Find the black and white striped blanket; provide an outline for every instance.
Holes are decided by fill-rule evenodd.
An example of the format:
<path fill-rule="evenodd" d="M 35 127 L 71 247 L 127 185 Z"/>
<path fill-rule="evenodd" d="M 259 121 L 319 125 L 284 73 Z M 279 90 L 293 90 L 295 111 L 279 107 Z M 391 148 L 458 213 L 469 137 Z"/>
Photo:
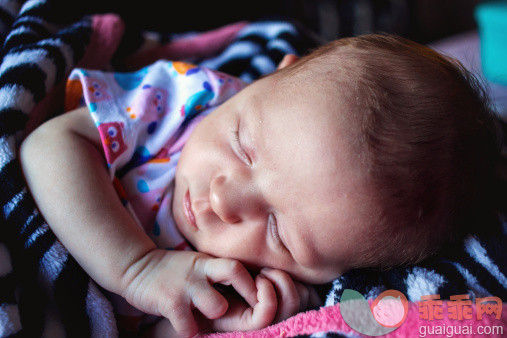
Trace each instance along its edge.
<path fill-rule="evenodd" d="M 2 207 L 0 215 L 0 336 L 71 336 L 117 336 L 117 331 L 112 307 L 99 288 L 84 272 L 55 237 L 38 211 L 25 185 L 17 158 L 17 148 L 26 133 L 45 120 L 62 112 L 63 90 L 67 75 L 76 66 L 103 69 L 127 70 L 130 63 L 144 59 L 131 56 L 142 55 L 148 46 L 162 46 L 178 39 L 183 42 L 193 35 L 181 36 L 149 34 L 133 29 L 127 29 L 119 17 L 112 15 L 83 16 L 79 6 L 69 6 L 63 14 L 53 0 L 0 0 L 0 41 L 2 45 L 0 71 L 0 203 Z M 455 294 L 469 293 L 473 296 L 495 295 L 506 301 L 507 293 L 505 242 L 507 222 L 505 218 L 499 221 L 494 219 L 483 226 L 489 230 L 470 236 L 462 244 L 447 250 L 418 266 L 381 272 L 362 270 L 351 271 L 334 282 L 327 293 L 327 305 L 336 304 L 345 288 L 356 289 L 368 298 L 375 298 L 384 288 L 401 290 L 412 301 L 417 301 L 423 295 L 439 293 L 443 299 Z M 221 48 L 215 46 L 212 52 L 203 50 L 187 60 L 229 73 L 250 81 L 273 71 L 285 53 L 301 54 L 314 45 L 314 41 L 294 25 L 284 22 L 260 22 L 246 25 L 226 36 L 227 43 Z"/>

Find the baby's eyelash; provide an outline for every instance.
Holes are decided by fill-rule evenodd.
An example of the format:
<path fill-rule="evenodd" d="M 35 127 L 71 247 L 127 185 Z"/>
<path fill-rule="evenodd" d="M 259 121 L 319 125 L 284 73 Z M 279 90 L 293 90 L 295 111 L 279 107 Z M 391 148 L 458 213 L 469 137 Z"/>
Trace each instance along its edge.
<path fill-rule="evenodd" d="M 281 247 L 285 248 L 285 247 L 279 235 L 276 218 L 275 217 L 273 213 L 270 213 L 268 217 L 268 229 L 275 240 Z"/>
<path fill-rule="evenodd" d="M 236 146 L 236 151 L 237 149 L 238 154 L 243 160 L 247 165 L 251 165 L 252 163 L 250 156 L 248 155 L 241 144 L 239 136 L 239 128 L 233 132 L 234 141 Z"/>

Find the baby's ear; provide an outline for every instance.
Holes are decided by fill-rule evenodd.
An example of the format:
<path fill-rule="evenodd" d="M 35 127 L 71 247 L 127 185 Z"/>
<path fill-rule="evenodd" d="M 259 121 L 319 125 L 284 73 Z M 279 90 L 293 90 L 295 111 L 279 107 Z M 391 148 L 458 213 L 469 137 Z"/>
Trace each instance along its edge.
<path fill-rule="evenodd" d="M 297 55 L 293 54 L 286 54 L 281 61 L 278 66 L 277 69 L 281 69 L 286 67 L 292 64 L 298 60 L 299 58 Z"/>

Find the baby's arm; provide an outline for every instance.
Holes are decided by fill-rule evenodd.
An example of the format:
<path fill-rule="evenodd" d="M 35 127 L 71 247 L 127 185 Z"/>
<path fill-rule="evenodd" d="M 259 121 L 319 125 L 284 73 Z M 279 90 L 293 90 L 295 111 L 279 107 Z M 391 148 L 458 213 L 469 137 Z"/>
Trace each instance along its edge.
<path fill-rule="evenodd" d="M 21 146 L 20 155 L 21 162 L 27 183 L 39 208 L 54 232 L 84 269 L 101 285 L 107 289 L 117 293 L 125 288 L 125 280 L 118 278 L 125 276 L 131 264 L 156 248 L 153 243 L 125 210 L 116 194 L 105 166 L 99 134 L 85 107 L 62 115 L 45 123 L 28 136 Z"/>
<path fill-rule="evenodd" d="M 215 319 L 223 315 L 228 307 L 227 300 L 211 285 L 218 283 L 232 285 L 248 303 L 252 312 L 256 314 L 250 323 L 252 329 L 266 326 L 273 320 L 276 309 L 276 298 L 269 296 L 270 302 L 257 301 L 257 295 L 274 294 L 273 287 L 270 283 L 255 283 L 244 266 L 237 261 L 210 257 L 202 253 L 169 251 L 157 249 L 152 241 L 136 223 L 121 203 L 114 189 L 105 165 L 99 134 L 86 108 L 82 108 L 65 114 L 49 121 L 34 131 L 22 144 L 20 158 L 28 185 L 40 210 L 56 235 L 77 261 L 94 280 L 106 289 L 123 296 L 134 306 L 145 312 L 167 317 L 180 335 L 192 335 L 198 332 L 192 312 L 195 307 L 206 317 Z"/>

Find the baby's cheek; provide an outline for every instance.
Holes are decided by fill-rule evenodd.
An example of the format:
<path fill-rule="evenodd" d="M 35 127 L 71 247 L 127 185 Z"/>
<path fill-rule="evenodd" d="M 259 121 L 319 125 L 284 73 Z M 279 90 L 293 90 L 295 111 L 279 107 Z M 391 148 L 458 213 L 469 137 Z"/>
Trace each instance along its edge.
<path fill-rule="evenodd" d="M 201 238 L 202 248 L 210 254 L 214 256 L 239 260 L 246 265 L 260 267 L 266 266 L 267 260 L 275 261 L 277 257 L 271 257 L 270 252 L 266 247 L 265 242 L 259 240 L 255 233 L 246 228 L 241 231 L 241 225 L 229 225 L 225 224 L 217 227 L 215 233 Z M 211 224 L 210 228 L 214 227 Z"/>
<path fill-rule="evenodd" d="M 346 272 L 346 266 L 343 259 L 333 251 L 327 253 L 323 251 L 319 254 L 309 249 L 306 254 L 303 244 L 302 246 L 297 248 L 292 254 L 294 260 L 294 264 L 299 267 L 305 274 L 304 278 L 299 278 L 302 280 L 311 284 L 320 284 L 329 282 L 339 277 Z"/>

